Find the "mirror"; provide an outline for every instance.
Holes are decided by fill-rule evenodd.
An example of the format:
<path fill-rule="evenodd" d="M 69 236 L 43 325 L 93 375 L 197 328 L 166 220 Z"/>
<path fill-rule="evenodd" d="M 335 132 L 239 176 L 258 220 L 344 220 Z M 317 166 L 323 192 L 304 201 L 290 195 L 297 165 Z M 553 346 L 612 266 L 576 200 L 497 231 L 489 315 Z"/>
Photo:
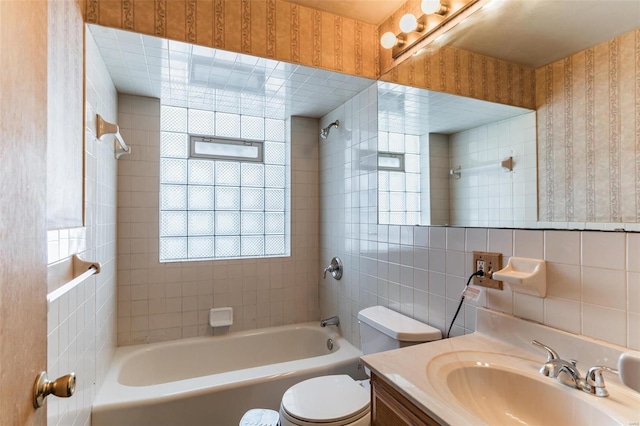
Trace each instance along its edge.
<path fill-rule="evenodd" d="M 536 175 L 536 145 L 535 112 L 531 110 L 438 92 L 379 82 L 378 88 L 378 219 L 380 224 L 411 225 L 435 225 L 513 227 L 535 227 L 537 218 Z"/>
<path fill-rule="evenodd" d="M 408 86 L 427 86 L 416 82 L 419 68 L 427 55 L 436 56 L 430 63 L 438 66 L 438 59 L 448 57 L 443 51 L 455 50 L 485 56 L 489 63 L 495 59 L 511 64 L 486 75 L 497 80 L 499 72 L 515 73 L 522 69 L 529 70 L 534 74 L 537 142 L 537 152 L 538 222 L 526 221 L 523 227 L 611 229 L 640 230 L 640 170 L 636 165 L 640 150 L 637 146 L 637 107 L 640 102 L 636 82 L 640 75 L 636 65 L 640 55 L 640 2 L 621 0 L 595 2 L 555 1 L 493 0 L 426 47 L 426 54 L 411 56 L 380 79 Z M 518 99 L 496 94 L 498 102 L 516 104 Z M 453 219 L 459 217 L 452 207 L 451 223 L 475 227 L 474 222 L 458 223 Z M 464 200 L 454 197 L 451 206 L 456 208 Z M 459 88 L 446 82 L 448 92 Z M 475 91 L 476 98 L 486 95 Z"/>

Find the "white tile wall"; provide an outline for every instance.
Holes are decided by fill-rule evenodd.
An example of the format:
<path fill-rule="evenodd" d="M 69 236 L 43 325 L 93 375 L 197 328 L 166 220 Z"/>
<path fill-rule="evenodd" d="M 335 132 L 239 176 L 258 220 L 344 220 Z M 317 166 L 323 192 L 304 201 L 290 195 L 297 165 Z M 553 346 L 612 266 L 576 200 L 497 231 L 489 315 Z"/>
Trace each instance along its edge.
<path fill-rule="evenodd" d="M 160 103 L 158 99 L 126 95 L 119 95 L 119 120 L 123 136 L 133 148 L 132 155 L 121 158 L 119 166 L 118 207 L 118 345 L 124 345 L 184 338 L 213 333 L 208 324 L 208 310 L 213 307 L 233 306 L 234 310 L 234 324 L 230 330 L 241 330 L 316 320 L 319 316 L 317 288 L 318 266 L 318 120 L 293 117 L 287 125 L 288 145 L 292 147 L 291 158 L 291 226 L 292 230 L 291 257 L 278 258 L 159 263 L 159 134 Z"/>
<path fill-rule="evenodd" d="M 376 144 L 375 117 L 376 104 L 373 86 L 359 94 L 323 118 L 321 126 L 338 118 L 344 126 L 320 144 L 321 264 L 336 255 L 343 259 L 345 270 L 342 280 L 327 279 L 320 282 L 320 310 L 322 317 L 339 314 L 345 336 L 352 342 L 359 345 L 358 311 L 368 306 L 383 305 L 428 323 L 447 332 L 467 277 L 472 271 L 472 250 L 502 252 L 505 265 L 511 255 L 544 258 L 548 263 L 548 296 L 543 299 L 511 292 L 507 285 L 503 291 L 487 289 L 476 303 L 467 301 L 452 329 L 452 336 L 472 332 L 475 328 L 475 310 L 478 305 L 516 315 L 554 327 L 636 349 L 640 349 L 640 242 L 639 234 L 590 231 L 571 231 L 377 225 L 374 169 L 367 160 Z"/>
<path fill-rule="evenodd" d="M 53 378 L 75 371 L 77 378 L 76 394 L 71 398 L 48 398 L 47 403 L 48 425 L 89 425 L 91 405 L 109 365 L 115 345 L 116 325 L 116 193 L 117 163 L 113 156 L 113 137 L 105 137 L 103 141 L 95 139 L 95 114 L 99 113 L 108 121 L 117 122 L 117 94 L 91 34 L 86 32 L 86 123 L 85 136 L 86 150 L 85 199 L 86 227 L 52 231 L 48 232 L 48 243 L 49 265 L 77 253 L 85 259 L 99 261 L 102 266 L 100 274 L 92 276 L 58 299 L 50 304 L 48 314 L 48 375 Z M 61 286 L 68 277 L 66 272 L 52 267 L 49 271 L 49 292 Z"/>
<path fill-rule="evenodd" d="M 536 119 L 536 112 L 530 112 L 522 115 L 450 135 L 450 168 L 462 167 L 460 179 L 450 179 L 451 214 L 449 223 L 453 225 L 515 227 L 536 227 L 537 209 Z M 499 167 L 500 161 L 513 156 L 514 168 L 512 172 L 505 172 Z M 473 166 L 495 164 L 493 168 L 472 171 Z"/>

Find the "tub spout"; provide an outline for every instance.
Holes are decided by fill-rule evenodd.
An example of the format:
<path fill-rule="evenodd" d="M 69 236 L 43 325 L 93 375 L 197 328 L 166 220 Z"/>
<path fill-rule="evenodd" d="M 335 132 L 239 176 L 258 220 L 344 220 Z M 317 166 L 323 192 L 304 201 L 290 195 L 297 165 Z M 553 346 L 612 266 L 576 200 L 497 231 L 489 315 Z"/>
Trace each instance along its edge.
<path fill-rule="evenodd" d="M 338 316 L 334 316 L 323 320 L 321 320 L 321 327 L 325 327 L 328 325 L 334 325 L 339 326 L 340 322 L 339 318 Z"/>

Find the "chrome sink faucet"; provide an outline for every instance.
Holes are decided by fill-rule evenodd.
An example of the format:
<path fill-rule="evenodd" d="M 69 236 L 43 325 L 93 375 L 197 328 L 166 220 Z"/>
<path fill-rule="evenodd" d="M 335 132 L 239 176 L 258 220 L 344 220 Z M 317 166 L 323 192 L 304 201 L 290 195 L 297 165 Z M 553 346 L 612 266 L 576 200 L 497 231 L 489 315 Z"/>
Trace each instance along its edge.
<path fill-rule="evenodd" d="M 604 366 L 595 366 L 590 368 L 585 378 L 581 378 L 580 373 L 576 366 L 577 361 L 573 360 L 568 361 L 561 359 L 555 351 L 549 347 L 535 340 L 530 343 L 546 350 L 548 354 L 547 360 L 540 369 L 540 373 L 551 378 L 555 378 L 561 383 L 567 386 L 572 387 L 593 395 L 600 397 L 606 397 L 610 395 L 606 387 L 602 373 L 606 371 L 618 374 L 618 370 Z"/>
<path fill-rule="evenodd" d="M 340 322 L 339 318 L 338 316 L 334 316 L 323 320 L 321 320 L 321 327 L 325 327 L 328 325 L 334 325 L 339 326 Z"/>

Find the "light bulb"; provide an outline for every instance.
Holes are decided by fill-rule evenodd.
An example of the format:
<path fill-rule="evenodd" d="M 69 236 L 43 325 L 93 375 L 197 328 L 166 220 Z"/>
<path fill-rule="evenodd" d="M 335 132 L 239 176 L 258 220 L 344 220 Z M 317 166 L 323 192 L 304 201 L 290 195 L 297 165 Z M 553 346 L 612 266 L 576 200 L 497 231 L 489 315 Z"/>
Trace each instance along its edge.
<path fill-rule="evenodd" d="M 443 15 L 446 11 L 446 7 L 443 7 L 440 0 L 422 0 L 421 4 L 421 8 L 422 12 L 428 15 L 431 14 L 436 14 Z"/>
<path fill-rule="evenodd" d="M 415 31 L 418 26 L 418 22 L 416 18 L 413 14 L 406 14 L 400 19 L 399 24 L 399 26 L 402 32 L 407 33 L 409 33 Z"/>
<path fill-rule="evenodd" d="M 382 47 L 386 49 L 390 49 L 394 47 L 397 44 L 398 40 L 396 36 L 393 32 L 387 32 L 382 35 L 382 36 L 380 40 Z"/>

